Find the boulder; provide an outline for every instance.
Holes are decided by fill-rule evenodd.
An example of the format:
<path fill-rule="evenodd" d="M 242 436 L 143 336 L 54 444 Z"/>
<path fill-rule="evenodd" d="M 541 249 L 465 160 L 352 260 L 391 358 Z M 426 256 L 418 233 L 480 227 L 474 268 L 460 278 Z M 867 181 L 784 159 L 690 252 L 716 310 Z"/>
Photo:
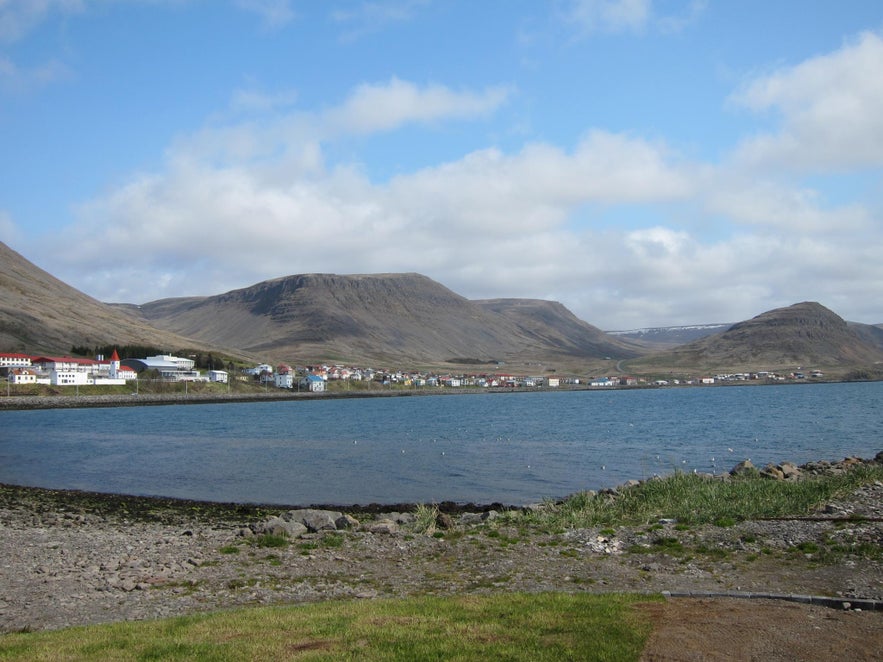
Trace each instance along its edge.
<path fill-rule="evenodd" d="M 767 464 L 760 472 L 761 475 L 767 477 L 772 478 L 778 480 L 783 480 L 785 476 L 781 469 L 775 465 L 771 464 Z"/>
<path fill-rule="evenodd" d="M 368 531 L 373 534 L 395 534 L 398 530 L 398 525 L 393 521 L 389 519 L 383 519 L 372 523 L 368 527 Z"/>
<path fill-rule="evenodd" d="M 357 529 L 359 526 L 359 521 L 355 518 L 348 514 L 343 514 L 335 520 L 335 524 L 338 530 L 348 530 Z"/>
<path fill-rule="evenodd" d="M 730 472 L 731 475 L 738 475 L 755 470 L 757 468 L 751 463 L 750 458 L 739 463 L 733 467 Z"/>
<path fill-rule="evenodd" d="M 792 481 L 796 481 L 800 479 L 801 472 L 798 466 L 790 462 L 784 462 L 777 466 L 782 473 L 785 480 Z"/>
<path fill-rule="evenodd" d="M 263 534 L 280 535 L 292 538 L 296 538 L 308 532 L 308 528 L 303 523 L 296 521 L 288 521 L 279 517 L 275 517 L 259 525 L 256 533 Z"/>
<path fill-rule="evenodd" d="M 342 513 L 332 511 L 312 509 L 300 509 L 288 511 L 281 516 L 285 521 L 302 523 L 310 532 L 331 531 L 337 530 L 337 520 L 342 517 Z"/>

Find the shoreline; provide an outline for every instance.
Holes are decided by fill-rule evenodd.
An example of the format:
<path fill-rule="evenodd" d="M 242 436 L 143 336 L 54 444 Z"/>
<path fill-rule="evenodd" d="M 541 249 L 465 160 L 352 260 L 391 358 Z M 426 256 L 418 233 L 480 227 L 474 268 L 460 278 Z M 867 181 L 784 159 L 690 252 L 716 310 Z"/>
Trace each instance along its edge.
<path fill-rule="evenodd" d="M 877 482 L 820 505 L 815 517 L 699 525 L 683 528 L 665 519 L 654 525 L 624 525 L 556 530 L 521 528 L 498 512 L 450 514 L 437 519 L 435 532 L 417 528 L 417 515 L 395 504 L 339 518 L 332 530 L 319 525 L 319 511 L 314 529 L 288 536 L 282 545 L 263 544 L 264 533 L 294 523 L 295 514 L 281 506 L 220 503 L 0 485 L 0 633 L 51 629 L 118 621 L 162 618 L 247 606 L 315 603 L 330 600 L 365 600 L 426 595 L 463 595 L 502 592 L 628 592 L 715 597 L 814 597 L 855 613 L 879 614 L 883 598 L 883 564 L 871 550 L 883 531 L 883 483 Z"/>
<path fill-rule="evenodd" d="M 584 385 L 549 388 L 525 387 L 518 388 L 502 387 L 480 388 L 476 387 L 450 388 L 374 391 L 361 390 L 326 392 L 275 392 L 227 394 L 210 393 L 168 394 L 161 393 L 82 395 L 0 395 L 0 411 L 152 406 L 301 401 L 333 399 L 410 397 L 528 393 L 595 392 L 695 388 L 709 388 L 799 386 L 814 384 L 867 383 L 881 380 L 807 380 L 788 382 L 737 382 L 698 386 L 694 385 L 670 385 L 666 386 L 650 385 L 601 387 Z"/>
<path fill-rule="evenodd" d="M 363 515 L 374 515 L 391 511 L 411 513 L 424 504 L 408 502 L 353 504 L 331 503 L 267 503 L 201 500 L 157 495 L 144 495 L 24 485 L 0 482 L 0 507 L 3 503 L 33 499 L 62 508 L 77 507 L 81 509 L 101 510 L 108 513 L 124 513 L 131 517 L 142 515 L 152 518 L 158 510 L 205 515 L 231 514 L 254 516 L 261 516 L 269 512 L 300 509 L 332 510 Z M 783 480 L 785 475 L 777 476 L 784 466 L 801 481 L 806 476 L 826 473 L 861 464 L 883 464 L 883 451 L 879 451 L 873 458 L 847 457 L 838 461 L 822 460 L 811 461 L 798 466 L 790 462 L 754 468 L 771 479 Z M 538 504 L 518 505 L 499 502 L 481 503 L 444 500 L 433 504 L 439 512 L 451 515 L 497 511 L 523 511 L 535 508 Z M 722 479 L 746 469 L 745 463 L 750 461 L 738 462 L 730 471 L 719 474 L 703 474 L 711 478 Z M 641 481 L 633 479 L 599 491 L 614 498 L 620 489 Z M 561 505 L 574 494 L 552 501 Z M 678 471 L 659 477 L 664 478 Z"/>

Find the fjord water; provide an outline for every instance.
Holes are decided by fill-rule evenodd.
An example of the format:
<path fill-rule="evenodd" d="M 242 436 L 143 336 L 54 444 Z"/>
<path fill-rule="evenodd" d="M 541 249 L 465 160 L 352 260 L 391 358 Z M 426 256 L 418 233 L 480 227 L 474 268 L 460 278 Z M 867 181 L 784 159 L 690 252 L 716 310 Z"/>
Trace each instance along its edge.
<path fill-rule="evenodd" d="M 376 398 L 321 399 L 300 401 L 0 412 L 0 483 L 230 502 L 306 505 L 310 504 L 429 503 L 448 501 L 520 505 L 676 471 L 724 472 L 745 458 L 760 467 L 768 462 L 834 460 L 849 456 L 872 457 L 883 448 L 883 383 L 865 383 L 676 388 L 637 390 L 549 392 Z"/>

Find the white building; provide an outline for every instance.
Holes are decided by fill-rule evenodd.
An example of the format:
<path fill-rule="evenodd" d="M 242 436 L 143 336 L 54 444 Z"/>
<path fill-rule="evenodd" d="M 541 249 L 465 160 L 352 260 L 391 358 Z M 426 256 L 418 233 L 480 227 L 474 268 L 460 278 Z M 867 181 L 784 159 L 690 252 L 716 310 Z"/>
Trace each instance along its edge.
<path fill-rule="evenodd" d="M 37 375 L 34 370 L 27 368 L 14 368 L 9 370 L 8 375 L 8 379 L 9 383 L 18 385 L 19 384 L 37 384 Z"/>
<path fill-rule="evenodd" d="M 17 353 L 0 353 L 0 368 L 30 367 L 32 364 L 30 356 Z"/>
<path fill-rule="evenodd" d="M 288 388 L 290 389 L 294 387 L 294 374 L 291 372 L 277 372 L 274 376 L 274 383 L 277 388 Z"/>
<path fill-rule="evenodd" d="M 224 384 L 228 383 L 228 374 L 226 371 L 218 370 L 208 370 L 208 378 L 210 382 L 218 383 L 222 383 Z"/>
<path fill-rule="evenodd" d="M 319 375 L 308 374 L 299 381 L 299 386 L 302 390 L 306 390 L 310 392 L 325 392 L 325 381 Z"/>

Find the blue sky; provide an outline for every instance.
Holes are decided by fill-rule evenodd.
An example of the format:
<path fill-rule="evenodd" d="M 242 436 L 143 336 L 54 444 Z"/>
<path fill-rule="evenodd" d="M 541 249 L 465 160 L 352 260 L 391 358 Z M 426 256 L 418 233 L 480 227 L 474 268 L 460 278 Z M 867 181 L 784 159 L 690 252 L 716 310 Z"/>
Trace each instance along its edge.
<path fill-rule="evenodd" d="M 0 240 L 55 276 L 102 301 L 141 303 L 165 297 L 215 294 L 288 274 L 421 272 L 468 298 L 517 297 L 559 300 L 579 317 L 604 329 L 736 321 L 801 301 L 816 300 L 851 321 L 883 323 L 883 4 L 875 0 L 811 1 L 618 0 L 498 1 L 389 0 L 330 2 L 299 0 L 0 0 Z"/>

